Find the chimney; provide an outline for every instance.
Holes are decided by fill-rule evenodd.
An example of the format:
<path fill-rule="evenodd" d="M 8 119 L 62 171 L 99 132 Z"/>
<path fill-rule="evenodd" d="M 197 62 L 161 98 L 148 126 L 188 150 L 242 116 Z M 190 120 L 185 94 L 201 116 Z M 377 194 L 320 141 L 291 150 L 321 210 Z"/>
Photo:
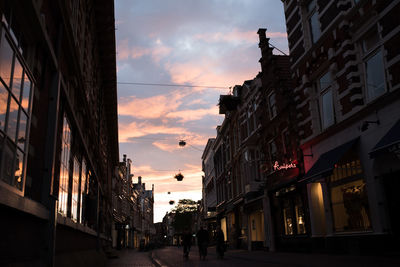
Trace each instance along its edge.
<path fill-rule="evenodd" d="M 141 176 L 138 176 L 138 184 L 141 184 L 142 180 L 141 182 L 142 178 Z"/>
<path fill-rule="evenodd" d="M 259 31 L 258 29 L 257 33 L 259 36 L 259 47 L 262 48 L 266 45 L 268 45 L 269 39 L 270 38 L 266 38 L 266 33 L 267 29 L 265 28 L 259 28 Z"/>
<path fill-rule="evenodd" d="M 127 155 L 125 154 L 123 154 L 123 162 L 126 163 L 127 157 Z"/>

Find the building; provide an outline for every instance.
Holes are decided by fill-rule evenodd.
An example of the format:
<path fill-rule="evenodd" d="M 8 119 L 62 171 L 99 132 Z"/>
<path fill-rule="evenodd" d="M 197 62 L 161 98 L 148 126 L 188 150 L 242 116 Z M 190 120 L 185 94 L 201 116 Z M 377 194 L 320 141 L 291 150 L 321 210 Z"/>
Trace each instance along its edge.
<path fill-rule="evenodd" d="M 260 123 L 258 134 L 262 137 L 257 140 L 257 144 L 264 156 L 261 168 L 261 172 L 265 175 L 264 214 L 266 236 L 265 245 L 270 251 L 279 250 L 300 250 L 306 247 L 309 242 L 309 226 L 307 214 L 307 193 L 305 185 L 297 182 L 304 176 L 303 157 L 299 144 L 296 107 L 293 89 L 293 82 L 290 71 L 290 56 L 273 54 L 273 50 L 266 35 L 266 29 L 258 29 L 259 45 L 262 57 L 259 61 L 261 65 L 260 77 L 262 82 L 262 91 L 257 116 Z"/>
<path fill-rule="evenodd" d="M 202 170 L 204 174 L 202 182 L 202 202 L 201 206 L 202 208 L 201 219 L 208 231 L 211 235 L 209 240 L 213 240 L 214 235 L 217 226 L 216 215 L 217 196 L 216 191 L 216 182 L 214 166 L 214 153 L 212 148 L 215 138 L 209 138 L 206 146 L 202 155 Z"/>
<path fill-rule="evenodd" d="M 150 239 L 152 235 L 155 235 L 154 218 L 154 184 L 151 190 L 146 190 L 145 183 L 142 183 L 142 177 L 138 175 L 138 183 L 133 183 L 133 188 L 137 193 L 137 204 L 135 208 L 135 213 L 133 214 L 134 220 L 134 225 L 133 225 L 135 233 L 134 242 L 134 248 L 142 248 L 150 243 Z"/>
<path fill-rule="evenodd" d="M 0 265 L 12 263 L 22 265 L 27 262 L 40 266 L 51 266 L 64 264 L 75 265 L 80 253 L 84 253 L 89 264 L 100 258 L 97 252 L 106 246 L 110 246 L 112 217 L 111 210 L 111 192 L 114 169 L 119 162 L 118 147 L 114 8 L 113 1 L 44 1 L 1 1 L 0 77 L 0 210 L 2 217 L 0 228 L 2 235 Z"/>
<path fill-rule="evenodd" d="M 400 169 L 399 159 L 400 127 L 400 81 L 399 77 L 400 59 L 398 46 L 400 38 L 400 23 L 399 19 L 400 1 L 381 1 L 363 0 L 329 1 L 317 0 L 305 1 L 285 0 L 284 3 L 293 77 L 297 116 L 297 124 L 301 148 L 304 158 L 305 175 L 301 181 L 307 188 L 311 240 L 312 247 L 317 247 L 332 251 L 372 251 L 398 249 L 399 239 L 397 208 L 399 202 L 396 193 L 399 183 L 398 177 Z"/>

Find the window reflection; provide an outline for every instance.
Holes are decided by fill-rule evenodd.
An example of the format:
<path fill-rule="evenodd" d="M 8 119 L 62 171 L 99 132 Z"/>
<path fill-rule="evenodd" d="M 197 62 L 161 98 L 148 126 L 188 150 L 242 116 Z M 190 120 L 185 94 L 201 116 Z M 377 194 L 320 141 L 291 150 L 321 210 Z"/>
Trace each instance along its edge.
<path fill-rule="evenodd" d="M 31 89 L 31 82 L 29 78 L 25 75 L 23 88 L 21 104 L 25 111 L 29 113 L 29 104 Z"/>
<path fill-rule="evenodd" d="M 79 187 L 80 168 L 80 164 L 77 158 L 75 157 L 74 156 L 73 168 L 72 187 L 72 199 L 71 214 L 71 218 L 75 221 L 79 220 L 78 219 L 78 215 Z"/>
<path fill-rule="evenodd" d="M 20 99 L 21 89 L 23 70 L 21 64 L 17 58 L 16 57 L 14 68 L 12 83 L 12 92 L 14 96 L 17 100 L 19 103 Z"/>
<path fill-rule="evenodd" d="M 13 51 L 9 43 L 7 38 L 5 38 L 5 33 L 3 30 L 0 46 L 0 75 L 5 84 L 8 86 L 10 85 L 11 72 L 13 55 Z"/>
<path fill-rule="evenodd" d="M 60 166 L 60 171 L 59 194 L 59 203 L 58 210 L 62 215 L 67 215 L 68 194 L 69 174 L 69 164 L 70 154 L 71 136 L 71 132 L 69 123 L 65 115 L 64 116 L 63 126 L 62 143 L 61 159 Z"/>
<path fill-rule="evenodd" d="M 26 112 L 21 111 L 20 113 L 19 126 L 17 142 L 19 147 L 20 148 L 24 151 L 25 151 L 26 137 L 27 116 L 25 113 Z"/>
<path fill-rule="evenodd" d="M 0 130 L 5 130 L 4 127 L 5 127 L 5 123 L 7 108 L 8 96 L 8 92 L 0 82 Z"/>
<path fill-rule="evenodd" d="M 7 132 L 8 136 L 10 137 L 12 141 L 15 141 L 16 137 L 17 126 L 18 114 L 19 106 L 15 101 L 13 98 L 11 98 L 8 115 Z"/>
<path fill-rule="evenodd" d="M 292 235 L 294 234 L 293 229 L 293 215 L 292 213 L 290 204 L 288 200 L 285 200 L 284 202 L 283 215 L 285 230 L 285 235 Z"/>
<path fill-rule="evenodd" d="M 18 149 L 17 148 L 17 153 L 14 165 L 15 166 L 14 183 L 15 187 L 16 187 L 21 190 L 22 190 L 23 183 L 23 179 L 24 161 L 24 154 Z"/>

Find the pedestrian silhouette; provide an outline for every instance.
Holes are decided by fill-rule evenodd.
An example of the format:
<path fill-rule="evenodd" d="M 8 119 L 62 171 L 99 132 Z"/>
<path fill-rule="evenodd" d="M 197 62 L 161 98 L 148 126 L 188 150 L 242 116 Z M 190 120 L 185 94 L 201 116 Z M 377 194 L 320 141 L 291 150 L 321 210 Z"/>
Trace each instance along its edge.
<path fill-rule="evenodd" d="M 220 226 L 217 226 L 216 237 L 216 249 L 218 257 L 218 258 L 223 259 L 225 250 L 226 248 L 225 243 L 225 239 L 223 231 L 222 231 Z"/>
<path fill-rule="evenodd" d="M 199 250 L 200 260 L 202 259 L 205 260 L 205 258 L 207 255 L 207 248 L 209 240 L 209 235 L 207 230 L 206 230 L 201 226 L 199 231 L 198 231 L 196 235 L 197 239 L 197 242 Z"/>
<path fill-rule="evenodd" d="M 185 259 L 188 259 L 191 246 L 192 242 L 192 235 L 191 231 L 187 228 L 185 228 L 184 233 L 182 239 L 183 251 L 183 255 Z"/>

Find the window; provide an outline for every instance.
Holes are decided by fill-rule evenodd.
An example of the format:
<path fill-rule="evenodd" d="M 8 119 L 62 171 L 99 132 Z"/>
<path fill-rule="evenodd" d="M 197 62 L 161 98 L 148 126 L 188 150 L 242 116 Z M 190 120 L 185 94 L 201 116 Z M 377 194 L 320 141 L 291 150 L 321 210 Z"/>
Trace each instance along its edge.
<path fill-rule="evenodd" d="M 367 97 L 368 101 L 371 101 L 375 99 L 385 93 L 385 77 L 383 57 L 382 51 L 380 47 L 380 39 L 379 34 L 376 27 L 373 27 L 363 38 L 361 44 L 364 57 L 365 67 L 365 81 L 366 85 Z"/>
<path fill-rule="evenodd" d="M 71 205 L 71 216 L 72 220 L 77 221 L 78 221 L 79 199 L 79 195 L 80 189 L 79 191 L 80 179 L 80 164 L 77 158 L 75 156 L 73 162 L 72 184 Z"/>
<path fill-rule="evenodd" d="M 314 43 L 318 41 L 321 35 L 320 27 L 318 17 L 318 13 L 316 10 L 316 1 L 314 0 L 312 0 L 308 5 L 307 9 L 308 13 L 308 22 L 310 30 L 311 35 L 311 39 L 312 43 Z"/>
<path fill-rule="evenodd" d="M 333 99 L 333 95 L 331 86 L 332 82 L 329 71 L 327 73 L 322 76 L 319 80 L 320 102 L 320 109 L 321 117 L 322 129 L 325 129 L 334 124 L 335 120 L 334 111 Z"/>
<path fill-rule="evenodd" d="M 293 217 L 292 208 L 288 199 L 285 199 L 283 202 L 283 216 L 285 231 L 285 235 L 293 235 L 294 233 Z"/>
<path fill-rule="evenodd" d="M 10 185 L 21 191 L 24 189 L 25 171 L 25 164 L 27 152 L 27 133 L 30 116 L 30 105 L 31 99 L 32 83 L 19 50 L 14 48 L 17 46 L 13 43 L 6 28 L 3 23 L 0 40 L 0 179 Z M 2 22 L 5 23 L 4 17 Z"/>
<path fill-rule="evenodd" d="M 275 93 L 271 93 L 268 97 L 269 110 L 270 118 L 271 119 L 273 119 L 277 114 L 276 104 Z"/>
<path fill-rule="evenodd" d="M 303 204 L 301 199 L 298 195 L 295 199 L 295 204 L 294 206 L 296 219 L 297 225 L 297 234 L 306 234 L 305 219 Z"/>
<path fill-rule="evenodd" d="M 342 160 L 336 164 L 332 174 L 329 179 L 329 185 L 334 227 L 336 232 L 357 231 L 366 231 L 371 229 L 369 208 L 366 185 L 362 177 L 362 170 L 360 160 L 352 156 L 347 156 L 346 160 Z"/>
<path fill-rule="evenodd" d="M 63 127 L 62 142 L 61 155 L 60 170 L 59 193 L 59 200 L 58 211 L 65 216 L 67 215 L 68 201 L 68 197 L 69 175 L 70 164 L 71 142 L 71 128 L 69 122 L 64 114 Z"/>
<path fill-rule="evenodd" d="M 82 162 L 81 177 L 80 189 L 80 193 L 79 218 L 79 222 L 82 223 L 84 222 L 83 217 L 83 207 L 85 204 L 84 202 L 85 196 L 88 192 L 88 186 L 87 171 L 86 162 L 83 158 Z"/>
<path fill-rule="evenodd" d="M 369 100 L 372 100 L 383 94 L 385 92 L 384 69 L 382 54 L 380 50 L 374 54 L 374 55 L 367 59 L 365 64 L 366 70 L 366 78 L 367 84 L 366 86 Z"/>
<path fill-rule="evenodd" d="M 270 158 L 271 162 L 275 160 L 277 155 L 277 149 L 276 145 L 274 141 L 270 141 L 268 145 L 269 147 Z"/>

